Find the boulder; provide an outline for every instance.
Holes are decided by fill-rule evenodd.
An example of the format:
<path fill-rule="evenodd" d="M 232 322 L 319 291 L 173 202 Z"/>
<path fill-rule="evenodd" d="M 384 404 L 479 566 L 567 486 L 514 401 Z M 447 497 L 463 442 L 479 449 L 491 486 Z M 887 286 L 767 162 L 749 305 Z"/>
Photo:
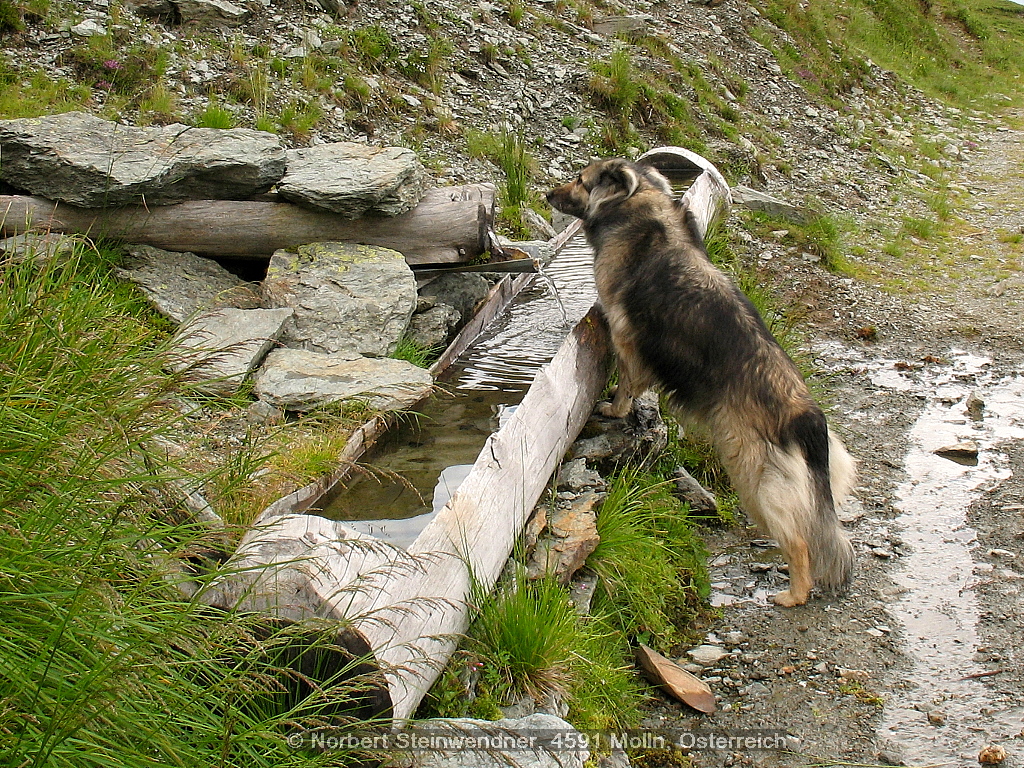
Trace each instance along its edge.
<path fill-rule="evenodd" d="M 225 308 L 201 314 L 182 328 L 175 340 L 175 348 L 172 367 L 177 371 L 187 371 L 188 380 L 195 382 L 197 390 L 210 395 L 230 395 L 236 393 L 249 375 L 263 359 L 280 335 L 284 325 L 294 312 L 290 309 L 247 309 Z"/>
<path fill-rule="evenodd" d="M 247 8 L 225 0 L 170 0 L 181 23 L 194 23 L 198 25 L 209 25 L 234 26 L 245 22 L 251 15 L 251 11 Z"/>
<path fill-rule="evenodd" d="M 732 201 L 736 205 L 753 211 L 764 212 L 771 216 L 789 221 L 799 225 L 807 222 L 808 216 L 805 210 L 792 205 L 766 194 L 742 185 L 737 185 L 731 188 Z"/>
<path fill-rule="evenodd" d="M 338 142 L 287 151 L 287 171 L 277 186 L 279 194 L 291 202 L 308 207 L 332 211 L 353 220 L 367 213 L 394 216 L 409 211 L 420 201 L 427 187 L 429 177 L 414 151 L 403 147 L 375 147 L 353 142 Z"/>
<path fill-rule="evenodd" d="M 470 273 L 447 273 L 439 276 L 420 289 L 420 295 L 427 297 L 434 297 L 437 301 L 453 307 L 458 311 L 463 319 L 471 319 L 477 305 L 487 296 L 490 290 L 490 284 L 482 275 Z"/>
<path fill-rule="evenodd" d="M 424 348 L 429 349 L 446 347 L 460 323 L 461 316 L 458 310 L 439 301 L 434 307 L 413 315 L 410 322 L 407 335 L 413 341 Z"/>
<path fill-rule="evenodd" d="M 261 307 L 261 298 L 254 286 L 233 275 L 214 261 L 186 252 L 182 253 L 167 251 L 144 245 L 129 246 L 129 258 L 122 267 L 116 270 L 119 276 L 136 284 L 158 312 L 180 324 L 201 312 L 212 309 L 226 307 L 249 309 Z"/>
<path fill-rule="evenodd" d="M 79 111 L 56 115 L 0 121 L 0 179 L 23 191 L 85 208 L 137 204 L 157 205 L 195 199 L 243 199 L 270 188 L 284 174 L 286 159 L 284 148 L 274 134 L 247 129 L 222 130 L 176 125 L 140 128 L 112 122 Z"/>
<path fill-rule="evenodd" d="M 283 410 L 304 411 L 329 403 L 349 399 L 364 400 L 371 408 L 383 411 L 409 408 L 429 394 L 433 385 L 432 377 L 427 371 L 406 361 L 387 358 L 365 358 L 355 354 L 326 354 L 296 349 L 278 349 L 271 352 L 255 377 L 255 392 L 258 397 Z"/>
<path fill-rule="evenodd" d="M 349 243 L 313 243 L 290 250 L 279 250 L 272 256 L 263 285 L 265 306 L 274 307 L 293 307 L 295 316 L 283 339 L 287 345 L 322 353 L 339 353 L 383 357 L 393 352 L 407 328 L 417 301 L 415 278 L 403 255 L 390 249 Z"/>
<path fill-rule="evenodd" d="M 673 477 L 676 489 L 676 494 L 680 499 L 688 504 L 691 512 L 699 514 L 717 514 L 718 509 L 715 497 L 708 491 L 684 468 L 680 466 L 673 471 Z"/>

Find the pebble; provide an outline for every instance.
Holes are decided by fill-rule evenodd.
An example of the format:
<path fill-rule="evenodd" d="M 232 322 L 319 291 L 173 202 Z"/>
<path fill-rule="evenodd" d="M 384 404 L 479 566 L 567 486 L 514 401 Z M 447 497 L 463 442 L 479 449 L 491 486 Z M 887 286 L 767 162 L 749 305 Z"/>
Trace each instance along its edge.
<path fill-rule="evenodd" d="M 707 666 L 715 663 L 729 654 L 723 647 L 705 644 L 696 647 L 686 652 L 693 660 L 700 664 Z"/>

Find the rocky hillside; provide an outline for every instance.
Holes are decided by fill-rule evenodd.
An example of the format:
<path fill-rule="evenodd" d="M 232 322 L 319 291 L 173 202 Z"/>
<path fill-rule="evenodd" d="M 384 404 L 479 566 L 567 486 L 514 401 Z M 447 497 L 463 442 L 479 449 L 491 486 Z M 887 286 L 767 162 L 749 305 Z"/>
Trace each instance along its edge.
<path fill-rule="evenodd" d="M 76 108 L 138 125 L 178 122 L 215 127 L 255 127 L 278 132 L 294 147 L 348 139 L 416 148 L 439 184 L 505 179 L 494 163 L 496 138 L 504 128 L 523 140 L 533 195 L 567 176 L 592 155 L 635 154 L 657 144 L 681 144 L 702 153 L 722 168 L 730 182 L 748 184 L 797 202 L 812 200 L 821 211 L 865 215 L 898 201 L 907 214 L 919 203 L 893 192 L 893 182 L 931 189 L 942 170 L 963 159 L 982 116 L 939 106 L 871 62 L 835 48 L 829 65 L 809 53 L 802 65 L 796 41 L 747 0 L 703 4 L 616 0 L 591 4 L 564 0 L 514 0 L 464 5 L 446 0 L 372 0 L 345 5 L 333 0 L 132 0 L 91 0 L 75 4 L 41 0 L 0 1 L 0 83 L 0 118 L 27 116 Z M 923 178 L 916 159 L 924 151 L 936 171 Z"/>

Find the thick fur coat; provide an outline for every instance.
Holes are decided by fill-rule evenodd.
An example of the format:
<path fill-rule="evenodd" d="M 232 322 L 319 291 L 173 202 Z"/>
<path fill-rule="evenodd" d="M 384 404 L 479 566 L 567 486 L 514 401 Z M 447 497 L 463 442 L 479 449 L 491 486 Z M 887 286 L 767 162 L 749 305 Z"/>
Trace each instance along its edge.
<path fill-rule="evenodd" d="M 667 180 L 652 168 L 618 159 L 593 162 L 572 182 L 549 192 L 548 201 L 558 210 L 579 217 L 595 254 L 595 274 L 600 303 L 608 320 L 619 369 L 619 383 L 613 402 L 601 405 L 604 415 L 622 418 L 630 412 L 635 397 L 653 386 L 664 392 L 681 421 L 703 424 L 738 494 L 743 509 L 778 542 L 790 566 L 790 588 L 774 596 L 775 602 L 786 607 L 805 603 L 815 582 L 832 591 L 846 586 L 852 575 L 855 553 L 835 511 L 854 485 L 854 464 L 842 444 L 829 432 L 824 414 L 811 397 L 799 370 L 774 338 L 750 301 L 709 259 L 692 216 L 673 196 Z"/>

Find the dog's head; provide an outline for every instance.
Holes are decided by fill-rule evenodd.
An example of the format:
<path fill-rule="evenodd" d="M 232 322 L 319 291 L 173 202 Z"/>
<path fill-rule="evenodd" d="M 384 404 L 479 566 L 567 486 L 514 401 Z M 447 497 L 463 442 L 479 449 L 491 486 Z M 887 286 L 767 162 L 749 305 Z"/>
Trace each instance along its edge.
<path fill-rule="evenodd" d="M 672 196 L 672 190 L 668 182 L 662 175 L 652 168 L 622 159 L 608 159 L 593 162 L 581 171 L 574 181 L 551 190 L 547 195 L 547 200 L 556 210 L 589 221 L 596 219 L 599 215 L 628 200 L 641 191 L 649 191 Z"/>

